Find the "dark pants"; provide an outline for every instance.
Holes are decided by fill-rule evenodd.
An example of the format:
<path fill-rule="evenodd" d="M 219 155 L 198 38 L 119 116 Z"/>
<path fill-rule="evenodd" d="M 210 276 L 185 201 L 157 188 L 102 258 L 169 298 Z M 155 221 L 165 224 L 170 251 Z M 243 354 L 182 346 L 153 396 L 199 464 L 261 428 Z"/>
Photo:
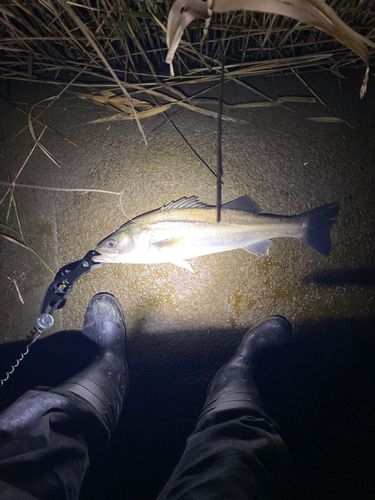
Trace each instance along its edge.
<path fill-rule="evenodd" d="M 108 442 L 109 434 L 91 405 L 72 393 L 69 397 L 48 391 L 50 389 L 40 387 L 26 393 L 0 415 L 0 500 L 28 500 L 35 499 L 44 500 L 77 499 L 89 464 L 89 457 L 94 451 L 94 447 L 102 447 L 103 451 Z"/>
<path fill-rule="evenodd" d="M 44 500 L 77 499 L 93 450 L 104 449 L 109 438 L 108 432 L 93 408 L 76 395 L 66 396 L 38 388 L 25 394 L 0 415 L 0 499 L 13 500 L 39 499 Z M 186 449 L 172 476 L 158 498 L 162 500 L 186 499 L 193 500 L 221 500 L 270 499 L 277 498 L 277 492 L 283 488 L 290 460 L 288 453 L 273 421 L 258 409 L 239 408 L 206 415 L 188 439 Z"/>
<path fill-rule="evenodd" d="M 181 459 L 168 482 L 159 496 L 157 500 L 180 500 L 184 499 L 195 500 L 237 500 L 274 499 L 283 494 L 289 484 L 287 477 L 290 472 L 290 457 L 273 421 L 258 409 L 239 408 L 206 415 L 203 421 L 198 424 L 196 430 L 189 436 L 185 450 Z"/>

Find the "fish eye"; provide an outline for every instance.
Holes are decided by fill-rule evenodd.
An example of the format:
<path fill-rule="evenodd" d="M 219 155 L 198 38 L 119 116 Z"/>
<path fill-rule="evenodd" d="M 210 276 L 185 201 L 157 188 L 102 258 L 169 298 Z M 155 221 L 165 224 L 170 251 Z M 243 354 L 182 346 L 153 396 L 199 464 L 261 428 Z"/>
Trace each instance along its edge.
<path fill-rule="evenodd" d="M 110 239 L 109 241 L 108 239 L 107 245 L 109 248 L 114 249 L 116 246 L 116 240 L 114 239 Z"/>

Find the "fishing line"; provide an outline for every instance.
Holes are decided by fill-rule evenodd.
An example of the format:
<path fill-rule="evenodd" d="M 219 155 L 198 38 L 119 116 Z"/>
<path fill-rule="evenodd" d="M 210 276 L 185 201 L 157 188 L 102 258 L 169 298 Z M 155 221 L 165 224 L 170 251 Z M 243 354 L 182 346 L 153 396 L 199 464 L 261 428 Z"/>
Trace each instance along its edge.
<path fill-rule="evenodd" d="M 127 223 L 131 221 L 137 224 L 141 224 L 141 223 L 134 220 L 134 218 L 129 217 L 126 213 L 123 208 L 122 199 L 123 196 L 126 188 L 124 188 L 119 195 L 119 202 L 121 210 L 123 213 L 128 219 Z"/>
<path fill-rule="evenodd" d="M 221 64 L 221 69 L 220 86 L 217 122 L 218 123 L 217 130 L 217 172 L 216 176 L 217 194 L 217 222 L 219 223 L 221 219 L 221 200 L 222 168 L 222 122 L 223 100 L 224 71 L 224 53 L 223 48 L 222 41 L 220 38 L 218 41 L 219 45 Z"/>

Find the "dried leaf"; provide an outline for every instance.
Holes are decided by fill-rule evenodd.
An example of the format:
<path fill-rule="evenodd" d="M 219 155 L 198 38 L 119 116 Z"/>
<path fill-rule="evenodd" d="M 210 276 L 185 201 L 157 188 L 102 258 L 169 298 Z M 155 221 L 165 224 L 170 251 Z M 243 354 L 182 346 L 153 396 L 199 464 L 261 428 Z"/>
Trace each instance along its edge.
<path fill-rule="evenodd" d="M 313 97 L 286 96 L 285 96 L 281 97 L 274 101 L 249 102 L 245 103 L 235 104 L 227 105 L 229 104 L 224 104 L 225 108 L 235 109 L 240 108 L 250 108 L 267 107 L 278 106 L 288 102 L 309 103 L 316 103 L 316 99 Z"/>
<path fill-rule="evenodd" d="M 17 283 L 15 279 L 11 279 L 8 275 L 7 277 L 9 280 L 9 281 L 13 283 L 17 292 L 19 299 L 22 304 L 24 304 L 24 301 L 21 294 Z"/>
<path fill-rule="evenodd" d="M 307 119 L 311 121 L 317 122 L 334 123 L 342 122 L 346 121 L 336 117 L 310 117 Z"/>
<path fill-rule="evenodd" d="M 347 121 L 337 117 L 309 117 L 308 120 L 320 123 L 344 123 L 348 125 L 353 128 L 355 128 L 347 122 Z"/>
<path fill-rule="evenodd" d="M 0 237 L 1 235 L 2 237 L 10 242 L 14 243 L 24 248 L 29 250 L 30 248 L 29 246 L 12 237 L 9 236 L 2 233 L 0 233 Z"/>
<path fill-rule="evenodd" d="M 77 97 L 84 100 L 96 105 L 102 106 L 106 108 L 110 108 L 113 110 L 122 112 L 128 114 L 134 114 L 133 108 L 129 105 L 127 100 L 125 99 L 123 95 L 118 95 L 109 90 L 104 90 L 98 93 L 87 94 L 89 93 L 70 92 Z M 149 102 L 137 99 L 132 97 L 133 106 L 137 109 L 149 109 L 153 107 Z"/>
<path fill-rule="evenodd" d="M 171 104 L 167 104 L 159 106 L 156 106 L 144 111 L 138 112 L 137 115 L 139 119 L 145 118 L 159 114 L 164 112 L 168 110 L 172 106 L 172 102 Z M 131 120 L 135 119 L 134 113 L 130 114 L 117 114 L 88 122 L 86 124 L 92 124 L 103 123 L 112 121 Z"/>
<path fill-rule="evenodd" d="M 375 44 L 367 38 L 359 34 L 342 21 L 332 8 L 326 4 L 324 0 L 277 0 L 214 0 L 212 7 L 213 12 L 222 13 L 239 10 L 258 11 L 290 17 L 308 25 L 312 25 L 324 31 L 335 38 L 355 52 L 365 63 L 367 68 L 360 92 L 362 98 L 366 90 L 369 72 L 369 53 L 366 45 L 375 48 Z M 166 61 L 171 67 L 171 72 L 173 75 L 172 60 L 186 26 L 194 19 L 206 19 L 206 27 L 211 15 L 209 2 L 204 2 L 200 0 L 177 0 L 172 7 L 168 18 L 167 33 L 167 44 L 169 48 Z"/>
<path fill-rule="evenodd" d="M 218 113 L 213 111 L 204 109 L 197 106 L 192 105 L 185 102 L 180 101 L 175 103 L 192 111 L 209 116 L 216 118 L 218 117 Z M 225 115 L 222 115 L 222 120 L 229 121 L 233 123 L 238 123 L 247 124 L 248 122 L 244 120 L 239 119 L 230 117 Z"/>

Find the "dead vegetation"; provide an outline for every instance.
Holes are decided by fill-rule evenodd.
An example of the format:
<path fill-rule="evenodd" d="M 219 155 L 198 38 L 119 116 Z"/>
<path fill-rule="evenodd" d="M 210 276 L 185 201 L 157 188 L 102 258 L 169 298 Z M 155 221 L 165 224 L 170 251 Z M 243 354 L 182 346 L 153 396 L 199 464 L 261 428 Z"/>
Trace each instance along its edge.
<path fill-rule="evenodd" d="M 220 63 L 218 39 L 222 39 L 225 62 L 225 77 L 229 78 L 323 66 L 338 74 L 341 68 L 357 63 L 360 58 L 368 63 L 366 44 L 373 50 L 375 10 L 373 0 L 353 1 L 345 0 L 329 0 L 332 9 L 322 0 L 294 0 L 287 5 L 277 0 L 268 1 L 248 0 L 215 0 L 212 4 L 213 15 L 209 18 L 209 4 L 200 0 L 178 0 L 171 11 L 172 1 L 139 0 L 81 0 L 77 1 L 59 0 L 4 0 L 0 3 L 1 39 L 1 57 L 0 78 L 8 78 L 59 83 L 69 81 L 80 72 L 75 84 L 99 83 L 134 90 L 138 83 L 144 90 L 173 89 L 176 84 L 219 80 Z M 174 62 L 176 77 L 171 79 L 168 74 L 169 68 L 165 61 L 168 52 L 167 41 L 176 49 L 183 34 Z M 206 37 L 202 39 L 204 24 L 197 17 L 208 18 L 210 22 Z M 182 24 L 178 24 L 181 17 L 172 15 L 176 9 L 181 11 Z M 188 19 L 190 27 L 184 31 Z M 167 29 L 168 12 L 170 16 Z"/>

